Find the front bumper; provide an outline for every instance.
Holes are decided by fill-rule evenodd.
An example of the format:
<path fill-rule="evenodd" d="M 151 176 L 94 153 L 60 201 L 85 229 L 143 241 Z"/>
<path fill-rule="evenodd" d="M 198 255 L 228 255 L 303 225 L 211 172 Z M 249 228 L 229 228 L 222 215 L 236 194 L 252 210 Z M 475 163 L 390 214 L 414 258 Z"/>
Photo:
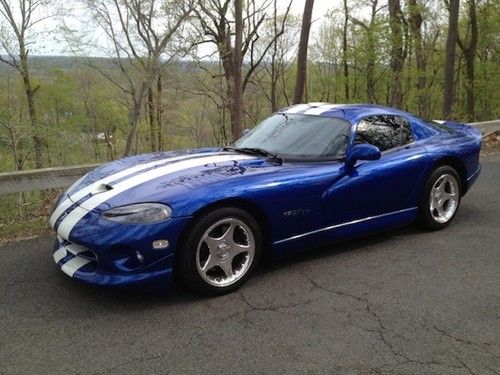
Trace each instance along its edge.
<path fill-rule="evenodd" d="M 71 233 L 69 240 L 64 239 L 58 235 L 53 250 L 53 258 L 58 267 L 67 275 L 85 283 L 104 286 L 124 286 L 155 285 L 166 291 L 171 287 L 173 278 L 172 273 L 175 250 L 181 234 L 189 218 L 174 218 L 158 224 L 142 225 L 129 225 L 114 223 L 101 219 L 97 213 L 90 213 L 81 220 Z M 168 249 L 153 249 L 152 242 L 159 239 L 167 239 L 169 243 Z"/>
<path fill-rule="evenodd" d="M 110 272 L 100 268 L 97 256 L 91 250 L 82 246 L 67 242 L 58 238 L 54 246 L 53 258 L 58 267 L 67 275 L 70 277 L 89 284 L 105 286 L 137 286 L 154 283 L 162 286 L 162 288 L 169 289 L 172 284 L 172 268 L 173 254 L 169 255 L 141 268 L 137 271 L 117 273 Z"/>

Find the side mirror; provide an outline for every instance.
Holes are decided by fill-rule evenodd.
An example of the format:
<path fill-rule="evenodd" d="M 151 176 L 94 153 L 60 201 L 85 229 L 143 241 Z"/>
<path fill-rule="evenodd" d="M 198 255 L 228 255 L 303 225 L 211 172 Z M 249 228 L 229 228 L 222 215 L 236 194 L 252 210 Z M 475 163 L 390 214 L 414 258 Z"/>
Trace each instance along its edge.
<path fill-rule="evenodd" d="M 381 155 L 380 149 L 374 145 L 368 144 L 360 144 L 353 146 L 349 154 L 346 159 L 346 165 L 347 169 L 353 168 L 357 160 L 376 160 L 380 159 Z"/>
<path fill-rule="evenodd" d="M 249 133 L 250 131 L 251 130 L 247 128 L 243 130 L 243 135 L 245 135 Z"/>

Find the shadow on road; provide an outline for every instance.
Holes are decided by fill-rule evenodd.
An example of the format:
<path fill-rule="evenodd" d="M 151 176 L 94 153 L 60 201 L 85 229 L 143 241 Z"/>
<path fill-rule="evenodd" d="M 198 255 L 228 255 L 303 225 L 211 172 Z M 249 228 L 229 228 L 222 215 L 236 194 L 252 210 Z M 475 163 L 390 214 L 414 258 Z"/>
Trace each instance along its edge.
<path fill-rule="evenodd" d="M 84 284 L 74 280 L 70 280 L 59 271 L 57 275 L 59 286 L 68 289 L 69 294 L 74 294 L 74 300 L 80 300 L 84 298 L 94 304 L 99 305 L 107 309 L 128 310 L 145 309 L 162 306 L 189 304 L 211 299 L 215 297 L 194 294 L 178 283 L 174 284 L 173 290 L 161 290 L 161 288 L 144 286 L 131 288 L 106 288 Z M 255 279 L 270 273 L 280 272 L 290 267 L 328 258 L 334 258 L 340 254 L 353 251 L 371 251 L 375 246 L 380 245 L 392 238 L 411 235 L 415 237 L 426 232 L 414 225 L 361 238 L 337 243 L 332 245 L 306 250 L 287 259 L 272 261 L 264 261 L 252 276 Z"/>

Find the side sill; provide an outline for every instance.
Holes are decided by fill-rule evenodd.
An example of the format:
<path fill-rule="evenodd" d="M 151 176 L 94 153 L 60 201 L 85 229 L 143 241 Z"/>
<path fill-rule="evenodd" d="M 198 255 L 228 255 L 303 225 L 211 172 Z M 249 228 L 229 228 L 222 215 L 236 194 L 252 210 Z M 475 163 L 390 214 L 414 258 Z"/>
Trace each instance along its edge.
<path fill-rule="evenodd" d="M 416 211 L 419 207 L 413 207 L 409 208 L 400 210 L 379 215 L 372 216 L 343 223 L 338 224 L 319 229 L 312 231 L 304 233 L 280 240 L 274 242 L 273 244 L 275 245 L 290 241 L 296 240 L 304 237 L 322 232 L 328 231 L 343 227 L 360 223 L 381 218 L 393 215 L 395 215 L 412 211 Z"/>

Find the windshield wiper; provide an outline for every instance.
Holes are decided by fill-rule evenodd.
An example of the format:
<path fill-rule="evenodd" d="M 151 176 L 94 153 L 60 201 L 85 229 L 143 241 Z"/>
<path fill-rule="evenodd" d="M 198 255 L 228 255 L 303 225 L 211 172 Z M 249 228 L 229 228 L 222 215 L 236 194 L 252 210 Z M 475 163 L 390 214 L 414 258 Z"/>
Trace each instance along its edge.
<path fill-rule="evenodd" d="M 237 147 L 224 147 L 223 150 L 228 151 L 233 151 L 250 154 L 255 155 L 264 156 L 272 159 L 276 161 L 280 164 L 284 163 L 283 162 L 283 159 L 277 155 L 275 154 L 260 148 L 246 147 L 239 148 Z"/>

